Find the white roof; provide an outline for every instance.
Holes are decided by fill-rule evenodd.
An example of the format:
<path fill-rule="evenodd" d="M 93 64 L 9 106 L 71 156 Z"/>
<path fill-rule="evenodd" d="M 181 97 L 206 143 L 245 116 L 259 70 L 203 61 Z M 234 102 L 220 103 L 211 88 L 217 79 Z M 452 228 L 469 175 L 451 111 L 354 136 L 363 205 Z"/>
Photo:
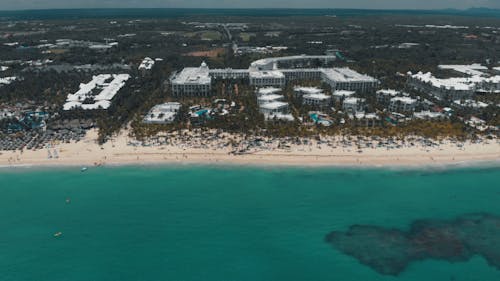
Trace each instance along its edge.
<path fill-rule="evenodd" d="M 319 100 L 321 100 L 322 101 L 331 99 L 331 96 L 321 93 L 310 93 L 312 94 L 307 94 L 303 96 L 304 99 Z"/>
<path fill-rule="evenodd" d="M 259 97 L 258 96 L 258 101 L 263 102 L 277 101 L 280 100 L 284 99 L 284 96 L 275 94 L 270 94 L 268 95 L 263 95 Z"/>
<path fill-rule="evenodd" d="M 174 120 L 176 115 L 177 115 L 179 110 L 182 106 L 180 103 L 176 102 L 167 102 L 169 103 L 160 104 L 153 107 L 147 114 L 144 119 L 145 122 L 170 122 Z"/>
<path fill-rule="evenodd" d="M 338 82 L 378 82 L 378 80 L 374 78 L 367 75 L 361 74 L 351 69 L 346 67 L 347 68 L 331 68 L 323 69 L 323 72 L 326 77 L 330 80 Z"/>
<path fill-rule="evenodd" d="M 365 102 L 365 99 L 361 98 L 351 97 L 344 99 L 344 104 L 356 104 Z"/>
<path fill-rule="evenodd" d="M 279 88 L 271 87 L 267 87 L 263 88 L 259 88 L 258 90 L 258 94 L 261 95 L 266 95 L 273 94 L 283 91 Z"/>
<path fill-rule="evenodd" d="M 260 105 L 260 108 L 271 110 L 273 110 L 288 107 L 288 104 L 284 102 L 276 101 L 268 103 L 267 103 Z"/>
<path fill-rule="evenodd" d="M 211 78 L 209 75 L 209 70 L 208 66 L 204 63 L 199 67 L 190 67 L 184 68 L 181 72 L 176 74 L 171 81 L 172 84 L 211 84 Z"/>
<path fill-rule="evenodd" d="M 399 91 L 392 89 L 382 89 L 378 91 L 375 93 L 380 94 L 389 95 L 394 97 L 399 95 L 400 93 Z"/>
<path fill-rule="evenodd" d="M 8 77 L 0 78 L 0 84 L 4 84 L 6 85 L 10 84 L 14 81 L 17 80 L 17 77 L 13 77 L 15 76 L 11 77 Z"/>
<path fill-rule="evenodd" d="M 356 93 L 353 91 L 342 90 L 338 90 L 333 93 L 333 96 L 338 97 L 348 97 L 353 95 Z"/>
<path fill-rule="evenodd" d="M 398 102 L 405 104 L 413 104 L 417 103 L 417 100 L 409 97 L 394 97 L 393 99 L 392 97 L 390 101 L 393 103 Z"/>
<path fill-rule="evenodd" d="M 253 62 L 250 67 L 252 68 L 261 69 L 273 69 L 276 64 L 281 61 L 307 60 L 312 60 L 316 59 L 325 60 L 336 60 L 336 56 L 332 55 L 311 56 L 303 55 L 296 55 L 298 56 L 277 57 L 261 59 Z"/>
<path fill-rule="evenodd" d="M 362 111 L 358 112 L 356 112 L 354 116 L 357 118 L 355 119 L 379 119 L 378 115 L 375 113 L 366 113 Z"/>
<path fill-rule="evenodd" d="M 9 67 L 5 66 L 0 66 L 0 71 L 5 71 L 9 69 Z"/>
<path fill-rule="evenodd" d="M 487 67 L 480 64 L 472 64 L 470 65 L 439 65 L 438 67 L 441 69 L 448 69 L 452 70 L 469 75 L 474 76 L 480 75 L 479 76 L 486 74 L 482 71 L 487 71 L 488 69 Z"/>
<path fill-rule="evenodd" d="M 295 120 L 293 116 L 294 115 L 289 114 L 275 113 L 276 114 L 271 114 L 264 116 L 269 120 L 276 119 L 286 121 L 293 121 Z"/>
<path fill-rule="evenodd" d="M 296 86 L 295 88 L 294 86 L 294 91 L 303 93 L 308 94 L 318 94 L 323 92 L 323 89 L 316 87 L 304 87 Z"/>
<path fill-rule="evenodd" d="M 449 90 L 453 89 L 459 91 L 470 91 L 475 90 L 474 77 L 470 78 L 454 78 L 442 79 L 434 77 L 431 72 L 426 73 L 418 72 L 420 73 L 410 75 L 413 78 L 422 81 L 422 82 L 430 84 L 435 87 L 440 88 L 444 88 Z M 477 77 L 479 76 L 474 76 Z"/>
<path fill-rule="evenodd" d="M 115 75 L 107 74 L 102 74 L 97 76 L 93 76 L 93 78 L 88 84 L 80 84 L 80 89 L 74 94 L 70 94 L 67 96 L 66 103 L 63 107 L 64 110 L 69 110 L 78 107 L 87 110 L 89 110 L 101 108 L 106 109 L 110 107 L 111 101 L 114 97 L 125 84 L 130 77 L 130 74 L 119 74 Z M 94 100 L 94 104 L 85 104 L 81 103 L 88 99 Z M 97 95 L 93 93 L 95 89 L 101 90 Z M 113 79 L 110 82 L 109 79 Z"/>
<path fill-rule="evenodd" d="M 259 79 L 266 78 L 281 79 L 285 78 L 285 76 L 281 71 L 275 70 L 271 70 L 269 71 L 251 71 L 250 73 L 250 77 Z"/>
<path fill-rule="evenodd" d="M 148 57 L 146 57 L 141 63 L 139 67 L 137 68 L 140 69 L 151 70 L 153 67 L 156 61 Z"/>
<path fill-rule="evenodd" d="M 465 100 L 455 100 L 454 103 L 460 106 L 466 107 L 477 108 L 484 108 L 488 106 L 488 104 L 480 101 L 470 100 L 472 99 L 469 99 Z"/>
<path fill-rule="evenodd" d="M 426 111 L 423 111 L 419 112 L 414 112 L 413 116 L 416 118 L 421 119 L 425 119 L 440 118 L 445 116 L 441 113 L 437 112 Z"/>

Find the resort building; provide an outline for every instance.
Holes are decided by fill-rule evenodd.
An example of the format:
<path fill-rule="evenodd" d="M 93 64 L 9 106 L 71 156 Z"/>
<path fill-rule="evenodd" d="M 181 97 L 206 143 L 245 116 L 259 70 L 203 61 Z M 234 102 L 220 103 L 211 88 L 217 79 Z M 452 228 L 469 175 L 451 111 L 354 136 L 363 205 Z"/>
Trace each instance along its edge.
<path fill-rule="evenodd" d="M 356 94 L 355 93 L 354 91 L 338 90 L 336 91 L 334 91 L 332 95 L 333 99 L 337 102 L 341 102 L 344 99 L 352 96 Z"/>
<path fill-rule="evenodd" d="M 258 105 L 262 105 L 268 103 L 279 101 L 283 101 L 284 100 L 284 96 L 275 94 L 270 94 L 266 95 L 262 95 L 257 97 L 257 99 Z"/>
<path fill-rule="evenodd" d="M 325 107 L 331 105 L 332 97 L 323 93 L 310 93 L 312 94 L 307 94 L 302 96 L 302 104 L 312 106 L 321 107 Z"/>
<path fill-rule="evenodd" d="M 349 98 L 344 99 L 343 104 L 343 109 L 344 111 L 354 113 L 360 111 L 364 111 L 365 103 L 366 100 L 362 98 L 349 97 Z"/>
<path fill-rule="evenodd" d="M 352 91 L 342 90 L 336 90 L 338 91 L 334 91 L 332 95 L 333 99 L 337 102 L 340 102 L 347 98 L 354 96 L 356 92 Z"/>
<path fill-rule="evenodd" d="M 184 68 L 180 73 L 175 73 L 170 79 L 172 90 L 173 96 L 194 96 L 205 97 L 211 95 L 211 88 L 212 82 L 207 64 L 203 62 L 200 67 L 195 68 L 193 67 Z"/>
<path fill-rule="evenodd" d="M 259 96 L 263 95 L 276 94 L 280 93 L 282 90 L 282 89 L 274 87 L 266 87 L 264 88 L 259 88 L 257 91 L 257 95 Z"/>
<path fill-rule="evenodd" d="M 452 100 L 469 99 L 476 93 L 500 93 L 500 75 L 493 75 L 489 72 L 487 67 L 479 64 L 473 64 L 469 65 L 440 65 L 439 69 L 452 70 L 466 77 L 437 78 L 431 73 L 424 73 L 420 72 L 416 74 L 408 73 L 408 83 L 411 87 L 434 96 L 439 99 L 447 99 Z M 493 68 L 492 72 L 493 72 L 499 68 Z"/>
<path fill-rule="evenodd" d="M 323 90 L 319 88 L 315 87 L 303 87 L 298 86 L 294 87 L 294 94 L 296 98 L 300 98 L 304 96 L 302 95 L 313 94 L 322 94 L 323 92 Z"/>
<path fill-rule="evenodd" d="M 270 58 L 256 61 L 252 63 L 248 69 L 210 69 L 204 62 L 199 68 L 186 68 L 180 72 L 173 75 L 170 80 L 173 94 L 177 96 L 185 95 L 188 96 L 206 96 L 210 94 L 211 90 L 212 79 L 247 80 L 251 86 L 264 87 L 268 86 L 277 87 L 284 87 L 288 82 L 299 80 L 320 80 L 328 84 L 334 90 L 350 90 L 363 92 L 374 89 L 380 84 L 378 80 L 369 76 L 361 74 L 348 68 L 322 68 L 318 65 L 326 65 L 335 61 L 336 56 L 303 56 L 297 56 Z"/>
<path fill-rule="evenodd" d="M 442 113 L 438 112 L 426 111 L 422 111 L 418 112 L 414 112 L 413 116 L 414 118 L 427 120 L 434 119 L 442 119 L 446 118 L 446 115 Z"/>
<path fill-rule="evenodd" d="M 388 104 L 392 98 L 396 97 L 401 95 L 401 92 L 398 91 L 393 89 L 383 89 L 376 92 L 376 94 L 377 102 L 381 104 Z"/>
<path fill-rule="evenodd" d="M 114 97 L 121 89 L 125 85 L 127 80 L 129 80 L 130 76 L 129 74 L 100 74 L 102 75 L 93 76 L 93 79 L 88 83 L 84 84 L 80 84 L 80 88 L 75 94 L 69 94 L 63 107 L 64 111 L 80 108 L 85 110 L 108 109 L 111 105 L 111 101 Z"/>
<path fill-rule="evenodd" d="M 285 76 L 281 71 L 275 70 L 271 70 L 273 71 L 253 71 L 249 73 L 250 85 L 258 87 L 269 86 L 284 87 L 286 83 Z"/>
<path fill-rule="evenodd" d="M 348 68 L 331 68 L 329 69 L 323 69 L 322 74 L 322 80 L 331 86 L 332 90 L 343 90 L 365 92 L 375 89 L 378 86 L 379 82 L 378 80 L 372 77 L 365 75 L 359 73 L 355 71 Z"/>
<path fill-rule="evenodd" d="M 172 123 L 175 119 L 179 112 L 182 106 L 180 103 L 174 102 L 170 102 L 168 103 L 160 104 L 153 107 L 144 118 L 144 123 L 153 124 L 165 124 Z"/>
<path fill-rule="evenodd" d="M 473 97 L 476 89 L 476 84 L 471 81 L 467 78 L 458 78 L 440 79 L 433 76 L 431 72 L 425 73 L 420 72 L 416 74 L 409 73 L 408 80 L 408 84 L 412 87 L 417 90 L 431 95 L 438 99 L 443 100 L 449 99 L 454 100 Z"/>
<path fill-rule="evenodd" d="M 390 100 L 389 107 L 389 111 L 394 112 L 413 112 L 415 109 L 418 103 L 418 101 L 409 97 L 395 97 Z"/>
<path fill-rule="evenodd" d="M 150 57 L 145 57 L 139 66 L 138 69 L 141 70 L 151 70 L 155 64 L 155 60 L 151 59 Z"/>
<path fill-rule="evenodd" d="M 266 116 L 270 116 L 278 114 L 287 114 L 289 109 L 289 107 L 287 103 L 278 101 L 273 101 L 275 102 L 266 103 L 259 106 L 259 111 Z"/>
<path fill-rule="evenodd" d="M 452 105 L 463 108 L 468 108 L 479 109 L 488 107 L 488 104 L 480 101 L 470 100 L 472 99 L 468 99 L 464 100 L 455 100 Z"/>
<path fill-rule="evenodd" d="M 356 124 L 367 127 L 373 127 L 380 124 L 380 117 L 375 113 L 356 112 L 355 114 L 350 114 L 348 115 L 349 119 L 352 119 L 356 121 Z"/>

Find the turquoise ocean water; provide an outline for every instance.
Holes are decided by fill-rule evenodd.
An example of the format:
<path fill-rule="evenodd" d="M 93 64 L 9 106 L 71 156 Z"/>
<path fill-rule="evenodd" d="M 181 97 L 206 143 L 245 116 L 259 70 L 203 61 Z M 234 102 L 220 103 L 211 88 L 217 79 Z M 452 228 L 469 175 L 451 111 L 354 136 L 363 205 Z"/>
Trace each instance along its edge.
<path fill-rule="evenodd" d="M 334 230 L 345 231 L 351 224 L 367 224 L 406 229 L 413 220 L 427 218 L 452 218 L 466 213 L 483 212 L 500 215 L 500 168 L 477 168 L 442 170 L 363 170 L 328 168 L 236 168 L 192 166 L 168 167 L 115 167 L 93 168 L 84 173 L 77 168 L 53 169 L 20 169 L 0 171 L 0 281 L 18 281 L 177 280 L 181 281 L 328 280 L 342 281 L 387 280 L 415 281 L 420 280 L 476 280 L 481 281 L 500 280 L 500 271 L 488 265 L 482 257 L 475 257 L 468 262 L 450 263 L 445 261 L 429 260 L 413 263 L 399 277 L 383 276 L 334 249 L 324 241 L 325 235 Z M 54 238 L 55 232 L 62 232 L 62 236 Z"/>

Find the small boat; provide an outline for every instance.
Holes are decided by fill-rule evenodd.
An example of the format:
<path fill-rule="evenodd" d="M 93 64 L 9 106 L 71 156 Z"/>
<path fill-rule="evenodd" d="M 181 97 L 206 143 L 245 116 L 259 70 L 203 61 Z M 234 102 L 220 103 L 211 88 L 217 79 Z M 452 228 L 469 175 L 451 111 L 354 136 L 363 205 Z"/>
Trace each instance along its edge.
<path fill-rule="evenodd" d="M 89 169 L 86 167 L 82 167 L 81 170 L 81 172 L 85 172 Z"/>
<path fill-rule="evenodd" d="M 61 236 L 62 236 L 62 232 L 58 232 L 54 234 L 54 237 L 57 238 Z"/>

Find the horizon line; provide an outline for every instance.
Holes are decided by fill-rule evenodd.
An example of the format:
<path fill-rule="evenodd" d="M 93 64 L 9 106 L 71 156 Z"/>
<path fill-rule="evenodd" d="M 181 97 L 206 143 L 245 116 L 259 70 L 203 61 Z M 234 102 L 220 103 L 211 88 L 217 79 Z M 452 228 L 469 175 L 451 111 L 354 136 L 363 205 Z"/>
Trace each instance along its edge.
<path fill-rule="evenodd" d="M 332 8 L 320 7 L 316 8 L 278 7 L 263 7 L 227 8 L 209 8 L 203 7 L 199 8 L 193 7 L 143 7 L 145 8 L 137 7 L 125 7 L 127 8 L 119 7 L 77 7 L 73 8 L 38 8 L 16 9 L 6 9 L 4 10 L 0 9 L 0 12 L 12 12 L 35 11 L 48 11 L 55 10 L 53 11 L 70 10 L 153 10 L 160 9 L 183 10 L 337 10 L 372 11 L 449 11 L 466 11 L 474 9 L 496 10 L 500 10 L 499 8 L 479 7 L 472 7 L 460 9 L 458 8 L 439 8 L 431 9 L 409 8 L 398 8 L 394 9 L 388 8 L 381 9 L 379 8 Z"/>

